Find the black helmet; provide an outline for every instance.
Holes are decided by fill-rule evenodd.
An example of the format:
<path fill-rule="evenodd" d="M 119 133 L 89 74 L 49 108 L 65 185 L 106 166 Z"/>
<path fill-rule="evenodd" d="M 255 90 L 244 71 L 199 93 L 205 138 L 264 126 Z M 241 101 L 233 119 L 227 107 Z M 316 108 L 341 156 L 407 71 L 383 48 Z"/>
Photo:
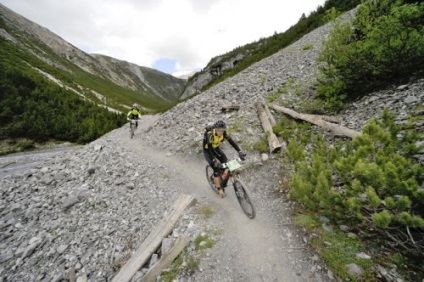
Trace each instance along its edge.
<path fill-rule="evenodd" d="M 227 128 L 226 123 L 224 121 L 220 120 L 218 120 L 214 125 L 215 128 L 218 129 L 226 130 Z"/>

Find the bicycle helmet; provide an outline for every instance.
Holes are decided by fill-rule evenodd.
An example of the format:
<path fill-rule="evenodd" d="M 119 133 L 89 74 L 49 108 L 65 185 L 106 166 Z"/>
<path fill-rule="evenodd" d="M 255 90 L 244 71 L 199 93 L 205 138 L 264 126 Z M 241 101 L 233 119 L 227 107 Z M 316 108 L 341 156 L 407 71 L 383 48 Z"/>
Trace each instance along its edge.
<path fill-rule="evenodd" d="M 133 109 L 138 108 L 138 106 L 135 102 L 132 106 Z"/>
<path fill-rule="evenodd" d="M 218 120 L 214 125 L 215 128 L 217 129 L 226 130 L 227 128 L 226 123 L 224 121 L 220 120 Z"/>

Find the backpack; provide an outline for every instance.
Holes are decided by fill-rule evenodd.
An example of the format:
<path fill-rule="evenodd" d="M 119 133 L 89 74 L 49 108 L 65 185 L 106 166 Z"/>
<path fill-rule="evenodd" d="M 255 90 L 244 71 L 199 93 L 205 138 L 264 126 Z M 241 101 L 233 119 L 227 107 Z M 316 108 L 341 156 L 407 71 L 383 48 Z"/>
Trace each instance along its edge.
<path fill-rule="evenodd" d="M 203 137 L 204 141 L 208 141 L 206 140 L 207 138 L 207 132 L 208 132 L 214 129 L 215 128 L 214 124 L 210 125 L 205 126 L 205 127 L 203 131 Z"/>

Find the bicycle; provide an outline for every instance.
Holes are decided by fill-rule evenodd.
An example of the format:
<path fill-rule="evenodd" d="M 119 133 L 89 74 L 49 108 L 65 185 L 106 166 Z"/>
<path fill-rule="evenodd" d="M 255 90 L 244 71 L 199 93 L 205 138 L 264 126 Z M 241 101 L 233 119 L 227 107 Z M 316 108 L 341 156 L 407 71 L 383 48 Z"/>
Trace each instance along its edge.
<path fill-rule="evenodd" d="M 240 158 L 236 158 L 226 163 L 222 164 L 222 167 L 220 175 L 221 179 L 221 184 L 223 188 L 225 194 L 225 189 L 230 179 L 231 179 L 237 199 L 241 207 L 246 215 L 251 219 L 255 218 L 256 212 L 248 192 L 247 187 L 241 180 L 238 175 L 239 173 L 239 169 L 241 166 L 240 162 L 241 160 Z M 209 185 L 215 193 L 219 194 L 219 190 L 215 187 L 213 179 L 214 170 L 208 163 L 205 168 L 206 172 L 206 177 Z"/>
<path fill-rule="evenodd" d="M 130 122 L 130 136 L 131 140 L 133 138 L 136 125 L 137 119 L 128 119 L 130 118 L 126 119 Z"/>

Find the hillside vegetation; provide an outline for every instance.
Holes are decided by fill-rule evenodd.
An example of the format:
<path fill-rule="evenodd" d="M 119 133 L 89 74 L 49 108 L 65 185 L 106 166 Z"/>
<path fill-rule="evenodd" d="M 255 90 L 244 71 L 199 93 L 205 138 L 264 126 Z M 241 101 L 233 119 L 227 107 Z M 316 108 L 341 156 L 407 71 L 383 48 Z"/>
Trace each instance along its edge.
<path fill-rule="evenodd" d="M 32 141 L 43 142 L 51 139 L 81 143 L 85 143 L 95 139 L 115 128 L 123 125 L 126 121 L 124 115 L 111 112 L 90 102 L 85 101 L 72 91 L 67 90 L 48 80 L 35 71 L 24 72 L 16 68 L 5 69 L 1 67 L 0 72 L 0 140 L 26 138 Z"/>
<path fill-rule="evenodd" d="M 359 7 L 352 27 L 350 23 L 338 23 L 333 30 L 322 54 L 319 60 L 322 64 L 320 70 L 321 75 L 318 85 L 318 94 L 331 109 L 340 109 L 344 103 L 365 95 L 371 91 L 380 89 L 395 83 L 408 82 L 411 78 L 423 75 L 424 65 L 424 3 L 419 3 L 415 1 L 385 0 L 381 1 L 366 1 Z"/>
<path fill-rule="evenodd" d="M 316 242 L 315 246 L 333 270 L 340 276 L 357 281 L 358 277 L 347 272 L 341 261 L 354 261 L 364 269 L 363 279 L 375 279 L 376 271 L 369 259 L 358 259 L 354 253 L 362 243 L 373 258 L 373 262 L 385 265 L 395 264 L 410 281 L 419 281 L 424 275 L 422 264 L 424 253 L 424 169 L 416 157 L 423 148 L 416 147 L 424 136 L 416 130 L 406 130 L 410 125 L 396 123 L 396 117 L 386 110 L 383 114 L 372 119 L 363 129 L 362 135 L 353 140 L 341 141 L 331 145 L 320 135 L 313 137 L 309 126 L 284 119 L 273 130 L 290 142 L 284 156 L 294 165 L 294 172 L 290 180 L 290 196 L 304 207 L 304 213 L 311 215 L 304 225 L 315 231 L 317 224 L 316 219 L 324 216 L 335 226 L 344 226 L 359 237 L 360 241 L 335 233 L 336 238 L 330 238 L 325 232 L 321 234 L 324 239 Z M 424 3 L 411 1 L 389 0 L 380 1 L 366 0 L 358 9 L 353 23 L 337 23 L 325 45 L 320 57 L 321 65 L 318 83 L 318 98 L 330 109 L 339 109 L 351 101 L 368 94 L 372 90 L 380 89 L 397 83 L 413 81 L 423 77 L 424 39 Z M 345 246 L 341 249 L 335 247 L 340 244 Z M 324 245 L 326 239 L 330 247 Z"/>
<path fill-rule="evenodd" d="M 84 143 L 94 140 L 109 131 L 124 124 L 125 117 L 117 112 L 126 113 L 132 103 L 138 103 L 147 112 L 160 112 L 169 109 L 179 97 L 184 81 L 160 72 L 104 56 L 91 56 L 79 50 L 56 35 L 0 5 L 0 96 L 0 132 L 1 154 L 31 148 L 34 142 L 42 142 L 54 140 Z M 121 85 L 123 80 L 127 81 L 128 85 Z"/>
<path fill-rule="evenodd" d="M 361 0 L 350 0 L 346 1 L 340 0 L 327 0 L 323 6 L 320 6 L 308 16 L 302 15 L 298 22 L 283 33 L 276 33 L 270 37 L 261 39 L 257 41 L 237 48 L 225 54 L 218 57 L 212 58 L 206 68 L 210 68 L 221 63 L 229 58 L 234 57 L 238 54 L 248 54 L 247 56 L 240 60 L 234 68 L 226 71 L 221 75 L 215 77 L 210 83 L 203 87 L 202 91 L 207 89 L 228 78 L 233 76 L 257 62 L 275 53 L 288 46 L 313 30 L 336 18 L 341 13 L 351 10 L 361 3 Z M 195 79 L 199 73 L 191 78 L 188 83 L 189 85 L 191 80 Z"/>

